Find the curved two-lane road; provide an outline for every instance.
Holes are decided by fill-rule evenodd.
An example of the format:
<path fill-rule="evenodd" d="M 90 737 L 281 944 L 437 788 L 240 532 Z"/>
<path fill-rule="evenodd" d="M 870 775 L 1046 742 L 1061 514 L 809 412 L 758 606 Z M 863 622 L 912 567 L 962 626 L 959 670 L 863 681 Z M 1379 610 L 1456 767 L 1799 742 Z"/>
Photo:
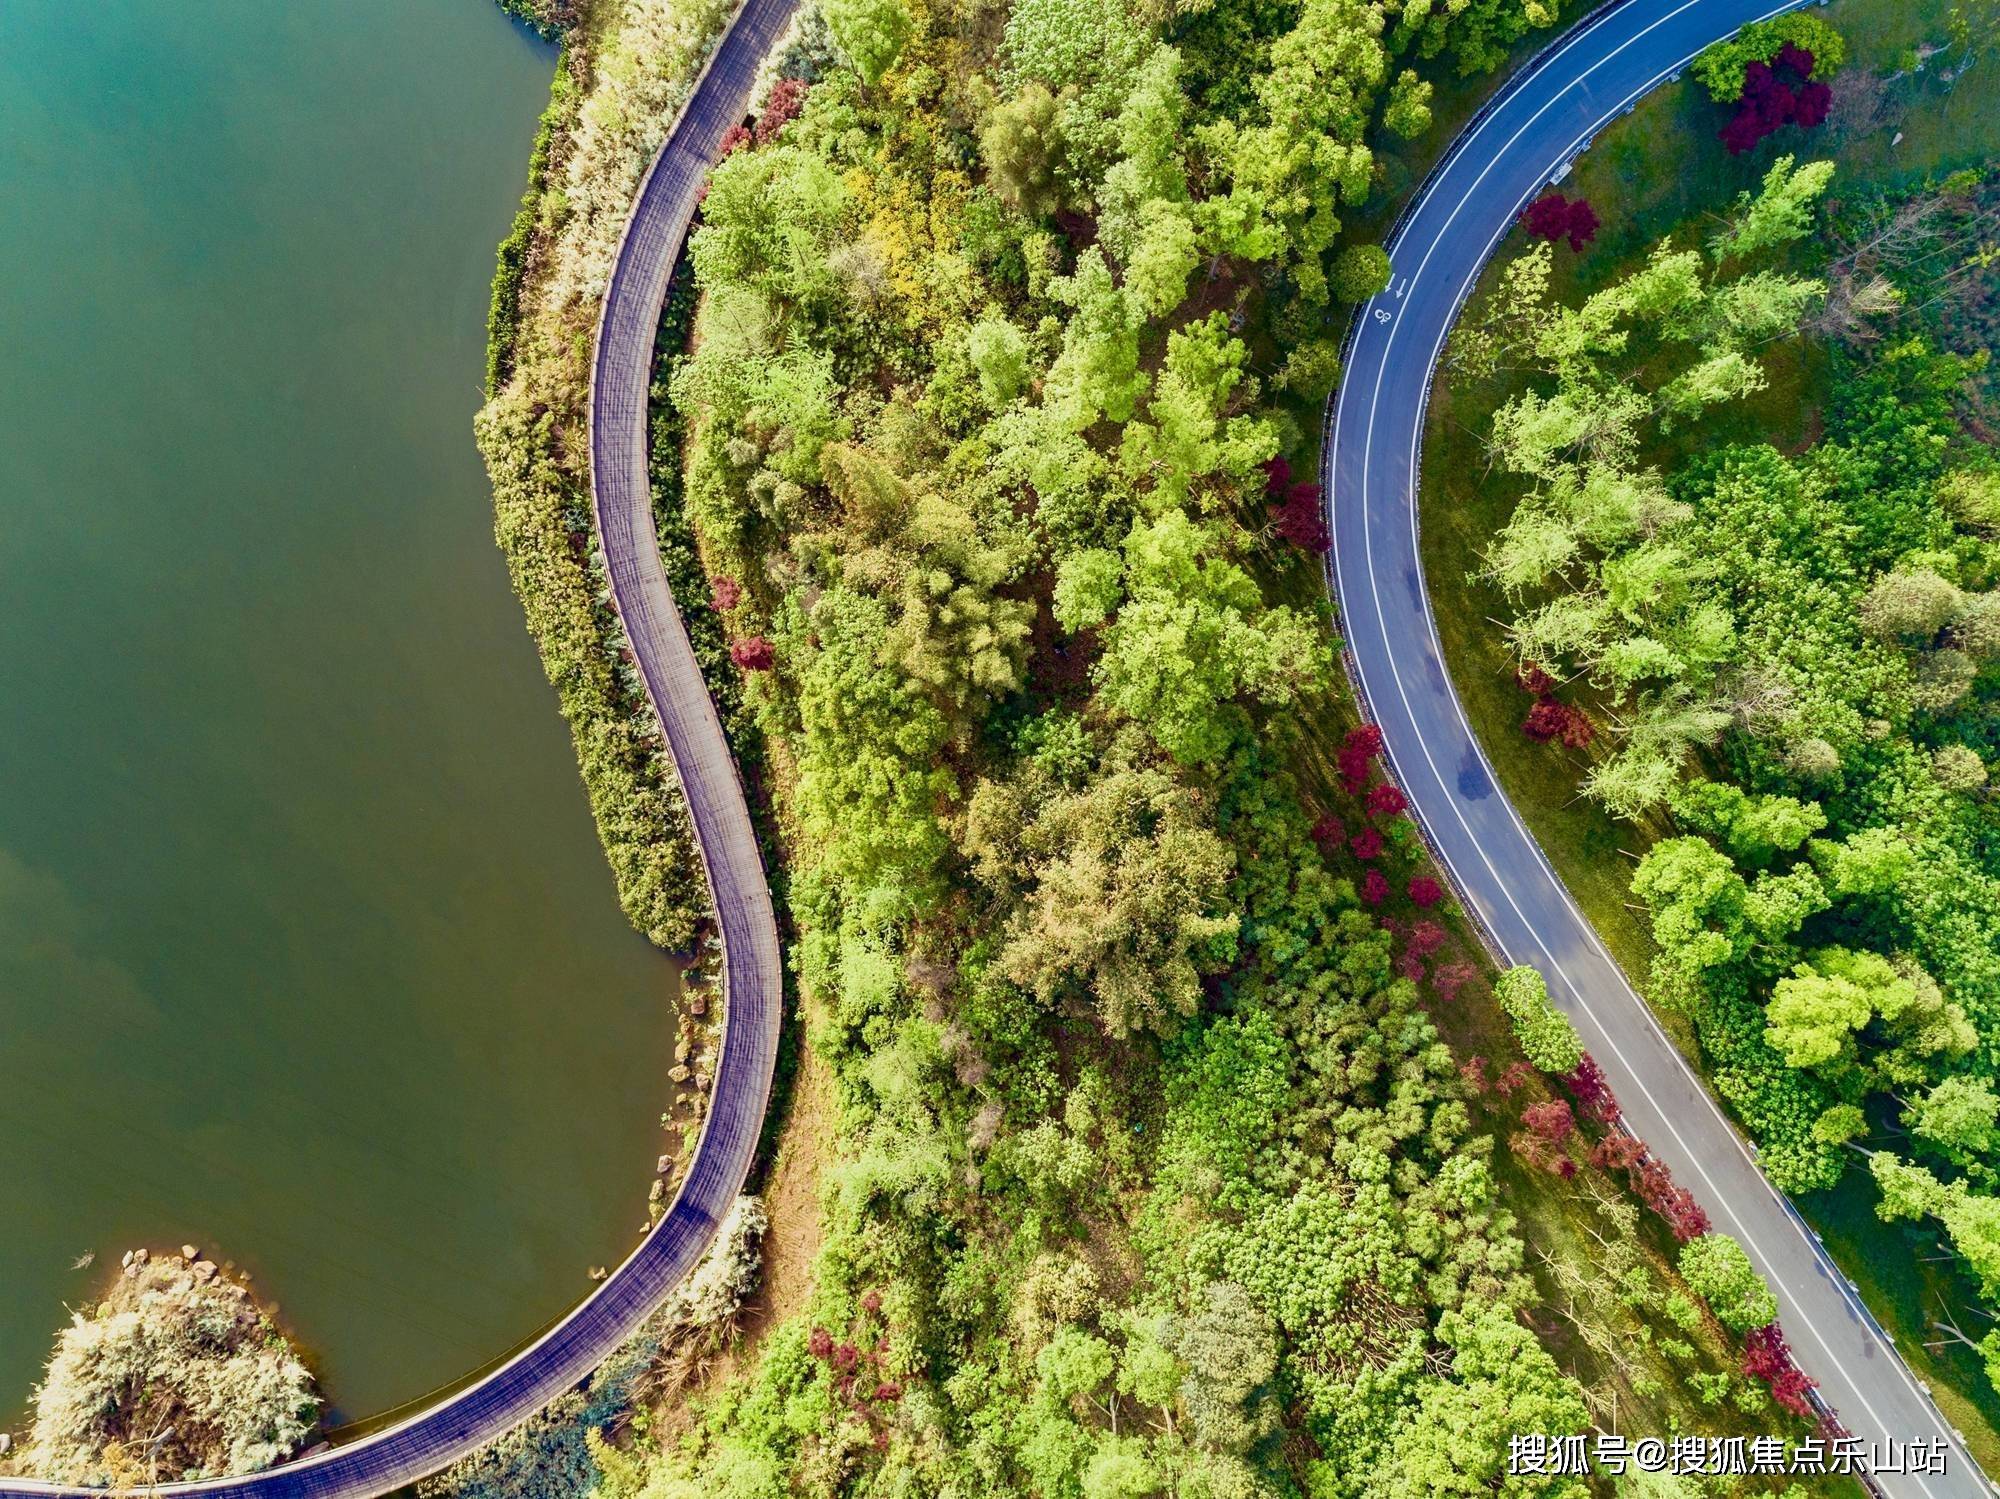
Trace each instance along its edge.
<path fill-rule="evenodd" d="M 1323 479 L 1334 540 L 1331 570 L 1356 686 L 1383 735 L 1393 772 L 1467 905 L 1505 959 L 1535 965 L 1610 1078 L 1633 1128 L 1703 1203 L 1716 1227 L 1737 1237 L 1778 1292 L 1792 1351 L 1847 1427 L 1865 1443 L 1941 1437 L 1950 1444 L 1944 1474 L 1877 1472 L 1874 1479 L 1887 1494 L 1935 1499 L 1988 1493 L 1984 1478 L 1801 1219 L 1765 1180 L 1744 1142 L 1662 1031 L 1565 890 L 1500 788 L 1453 691 L 1427 600 L 1417 540 L 1419 451 L 1431 380 L 1445 336 L 1493 249 L 1521 209 L 1608 123 L 1708 45 L 1797 0 L 1627 0 L 1568 33 L 1511 82 L 1460 138 L 1405 213 L 1389 246 L 1393 275 L 1388 289 L 1361 310 L 1341 387 L 1328 410 Z"/>
<path fill-rule="evenodd" d="M 723 947 L 726 1018 L 707 1116 L 690 1168 L 666 1214 L 629 1258 L 560 1323 L 499 1368 L 405 1421 L 337 1448 L 249 1477 L 161 1486 L 153 1492 L 224 1499 L 370 1499 L 426 1477 L 504 1434 L 583 1379 L 626 1339 L 700 1260 L 747 1176 L 768 1101 L 780 1031 L 782 971 L 771 899 L 740 780 L 664 575 L 654 527 L 648 474 L 646 407 L 655 339 L 668 282 L 721 137 L 743 117 L 758 66 L 788 22 L 797 0 L 744 0 L 641 186 L 602 310 L 590 392 L 593 492 L 613 593 L 679 772 L 708 880 Z M 100 1492 L 19 1479 L 0 1479 L 0 1496 L 92 1495 Z"/>

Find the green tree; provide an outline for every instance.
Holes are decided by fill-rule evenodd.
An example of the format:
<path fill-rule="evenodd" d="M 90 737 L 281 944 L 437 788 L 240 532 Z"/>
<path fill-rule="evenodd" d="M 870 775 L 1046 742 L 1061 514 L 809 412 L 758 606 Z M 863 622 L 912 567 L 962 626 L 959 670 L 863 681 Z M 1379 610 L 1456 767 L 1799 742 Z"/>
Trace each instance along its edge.
<path fill-rule="evenodd" d="M 1827 821 L 1820 805 L 1781 795 L 1751 795 L 1728 783 L 1696 779 L 1678 785 L 1669 803 L 1682 825 L 1720 840 L 1739 864 L 1755 868 L 1767 866 L 1780 854 L 1796 853 Z"/>
<path fill-rule="evenodd" d="M 1877 827 L 1858 830 L 1843 840 L 1814 840 L 1809 847 L 1810 856 L 1832 895 L 1839 898 L 1883 896 L 1897 890 L 1913 873 L 1918 858 L 1906 835 L 1896 827 Z"/>
<path fill-rule="evenodd" d="M 833 296 L 834 279 L 826 264 L 842 223 L 848 193 L 837 174 L 819 156 L 798 146 L 787 144 L 731 154 L 713 169 L 703 207 L 702 225 L 689 244 L 698 279 L 705 285 L 755 291 L 769 302 L 815 303 Z M 749 309 L 739 296 L 730 308 L 741 319 Z M 685 410 L 697 403 L 681 401 Z"/>
<path fill-rule="evenodd" d="M 1543 976 L 1530 965 L 1516 965 L 1503 972 L 1495 982 L 1494 994 L 1512 1022 L 1516 1037 L 1529 1061 L 1545 1072 L 1559 1075 L 1572 1073 L 1582 1060 L 1582 1048 L 1573 1024 L 1551 1002 Z"/>
<path fill-rule="evenodd" d="M 1710 241 L 1716 259 L 1742 259 L 1800 239 L 1810 231 L 1814 209 L 1832 180 L 1835 165 L 1830 159 L 1795 167 L 1795 158 L 1788 154 L 1773 161 L 1757 194 L 1742 193 L 1728 227 Z"/>
<path fill-rule="evenodd" d="M 1052 595 L 1052 611 L 1059 625 L 1072 632 L 1096 627 L 1111 615 L 1123 597 L 1124 562 L 1119 554 L 1106 549 L 1081 549 L 1065 556 L 1059 565 Z"/>
<path fill-rule="evenodd" d="M 1026 891 L 1000 951 L 998 966 L 1006 976 L 1048 1004 L 1072 995 L 1086 1000 L 1109 1035 L 1120 1038 L 1144 1027 L 1165 1030 L 1200 1007 L 1200 975 L 1217 970 L 1234 956 L 1239 918 L 1228 908 L 1227 889 L 1235 864 L 1229 848 L 1206 825 L 1195 793 L 1159 769 L 1116 770 L 1085 790 L 1053 799 L 1021 833 L 1018 875 Z"/>
<path fill-rule="evenodd" d="M 1150 477 L 1153 489 L 1142 501 L 1151 510 L 1186 501 L 1197 478 L 1217 473 L 1240 482 L 1263 478 L 1257 469 L 1277 452 L 1276 431 L 1262 418 L 1229 414 L 1244 383 L 1243 368 L 1248 354 L 1243 344 L 1228 334 L 1226 317 L 1218 313 L 1170 332 L 1165 356 L 1144 421 L 1128 422 L 1121 442 L 1121 466 L 1134 481 Z"/>
<path fill-rule="evenodd" d="M 1740 1334 L 1770 1325 L 1778 1316 L 1777 1300 L 1740 1245 L 1726 1234 L 1708 1233 L 1689 1242 L 1680 1250 L 1679 1269 L 1691 1290 L 1703 1300 L 1723 1325 Z"/>
<path fill-rule="evenodd" d="M 1141 1499 L 1160 1492 L 1161 1476 L 1148 1457 L 1144 1440 L 1137 1436 L 1102 1436 L 1082 1475 L 1082 1499 Z"/>
<path fill-rule="evenodd" d="M 1325 302 L 1326 286 L 1319 260 L 1339 233 L 1341 205 L 1363 201 L 1370 189 L 1374 158 L 1362 139 L 1375 96 L 1386 76 L 1381 9 L 1365 0 L 1306 0 L 1295 27 L 1271 45 L 1268 65 L 1255 84 L 1259 118 L 1249 121 L 1221 119 L 1197 128 L 1196 138 L 1210 160 L 1223 166 L 1229 191 L 1211 194 L 1203 203 L 1204 228 L 1217 252 L 1254 260 L 1277 259 L 1290 268 L 1303 298 L 1310 306 Z"/>
<path fill-rule="evenodd" d="M 1742 94 L 1748 62 L 1769 61 L 1789 42 L 1814 54 L 1814 75 L 1821 80 L 1832 75 L 1845 61 L 1846 45 L 1842 34 L 1824 19 L 1806 12 L 1795 12 L 1747 25 L 1732 37 L 1708 48 L 1695 61 L 1691 70 L 1717 103 L 1734 103 Z"/>
<path fill-rule="evenodd" d="M 1876 1211 L 1884 1221 L 1932 1216 L 1938 1219 L 1955 1253 L 1962 1258 L 1978 1283 L 1981 1296 L 1990 1301 L 2000 1296 L 2000 1198 L 1974 1193 L 1963 1180 L 1944 1184 L 1925 1168 L 1910 1165 L 1884 1150 L 1870 1157 L 1870 1170 L 1883 1194 Z"/>
<path fill-rule="evenodd" d="M 1391 278 L 1391 265 L 1386 251 L 1377 244 L 1349 245 L 1336 257 L 1332 278 L 1333 295 L 1339 301 L 1351 303 L 1366 302 L 1386 288 Z"/>
<path fill-rule="evenodd" d="M 821 11 L 836 41 L 866 83 L 875 86 L 894 63 L 914 31 L 914 21 L 902 0 L 824 0 Z"/>
<path fill-rule="evenodd" d="M 1884 573 L 1876 580 L 1860 603 L 1858 615 L 1862 628 L 1879 638 L 1933 637 L 1961 612 L 1965 600 L 1958 587 L 1929 569 L 1915 568 Z"/>
<path fill-rule="evenodd" d="M 1192 1313 L 1178 1320 L 1171 1334 L 1171 1351 L 1187 1371 L 1180 1388 L 1180 1403 L 1190 1438 L 1199 1445 L 1223 1452 L 1243 1452 L 1268 1430 L 1276 1416 L 1265 1391 L 1277 1370 L 1279 1347 L 1273 1323 L 1241 1285 L 1228 1281 L 1213 1281 L 1205 1286 Z"/>
<path fill-rule="evenodd" d="M 1939 785 L 1949 791 L 1964 792 L 1977 790 L 1988 783 L 1988 769 L 1978 752 L 1962 744 L 1941 746 L 1932 756 L 1932 771 Z"/>
<path fill-rule="evenodd" d="M 1032 219 L 1056 212 L 1063 204 L 1058 172 L 1066 150 L 1055 97 L 1040 83 L 1029 83 L 1014 98 L 993 108 L 980 132 L 980 145 L 990 184 L 1003 201 Z"/>
<path fill-rule="evenodd" d="M 1684 1007 L 1705 991 L 1707 973 L 1742 956 L 1749 948 L 1747 884 L 1728 857 L 1699 836 L 1663 839 L 1647 851 L 1635 873 L 1631 889 L 1652 911 L 1652 933 L 1660 950 L 1652 965 L 1661 997 Z"/>

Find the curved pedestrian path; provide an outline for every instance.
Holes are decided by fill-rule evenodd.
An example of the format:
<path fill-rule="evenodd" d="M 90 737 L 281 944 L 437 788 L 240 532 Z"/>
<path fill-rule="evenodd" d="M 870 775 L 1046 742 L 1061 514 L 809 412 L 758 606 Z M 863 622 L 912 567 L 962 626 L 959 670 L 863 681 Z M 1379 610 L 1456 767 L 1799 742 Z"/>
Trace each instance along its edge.
<path fill-rule="evenodd" d="M 1360 311 L 1341 386 L 1328 408 L 1322 475 L 1334 541 L 1330 566 L 1354 683 L 1383 736 L 1392 771 L 1468 908 L 1505 961 L 1535 965 L 1607 1074 L 1634 1130 L 1700 1200 L 1717 1229 L 1738 1238 L 1778 1294 L 1793 1355 L 1855 1438 L 1893 1460 L 1879 1463 L 1871 1482 L 1896 1499 L 1951 1499 L 1990 1491 L 1982 1473 L 1802 1219 L 1763 1176 L 1749 1147 L 1661 1028 L 1568 894 L 1500 787 L 1452 688 L 1426 592 L 1418 540 L 1419 453 L 1430 386 L 1445 337 L 1490 255 L 1526 203 L 1558 176 L 1601 128 L 1711 44 L 1750 22 L 1792 7 L 1772 0 L 1633 0 L 1600 8 L 1512 80 L 1460 137 L 1405 211 L 1390 241 L 1390 286 Z M 1944 1472 L 1895 1471 L 1894 1455 L 1915 1440 L 1944 1444 Z"/>
<path fill-rule="evenodd" d="M 647 403 L 655 338 L 670 277 L 723 134 L 743 118 L 757 68 L 790 19 L 796 0 L 745 0 L 714 52 L 679 120 L 641 184 L 603 307 L 592 374 L 590 425 L 594 498 L 613 594 L 677 766 L 711 892 L 724 957 L 724 1027 L 706 1120 L 685 1179 L 665 1215 L 629 1258 L 559 1324 L 495 1370 L 415 1416 L 342 1446 L 245 1478 L 162 1485 L 148 1492 L 233 1499 L 371 1499 L 424 1478 L 504 1434 L 590 1374 L 699 1262 L 747 1176 L 768 1103 L 781 1023 L 781 964 L 771 897 L 738 773 L 666 580 L 653 523 L 647 459 Z M 0 1477 L 0 1496 L 98 1495 L 103 1492 Z"/>

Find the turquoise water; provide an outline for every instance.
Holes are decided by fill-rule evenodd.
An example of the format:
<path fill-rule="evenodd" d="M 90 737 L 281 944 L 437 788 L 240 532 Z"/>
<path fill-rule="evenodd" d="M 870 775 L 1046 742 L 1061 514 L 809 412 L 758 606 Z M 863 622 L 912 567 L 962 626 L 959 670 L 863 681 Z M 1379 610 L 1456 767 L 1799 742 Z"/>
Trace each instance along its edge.
<path fill-rule="evenodd" d="M 252 1267 L 349 1416 L 399 1403 L 503 1351 L 588 1290 L 587 1267 L 617 1259 L 636 1238 L 665 1099 L 675 975 L 619 917 L 566 739 L 491 539 L 490 502 L 472 442 L 491 256 L 516 201 L 553 54 L 481 0 L 5 0 L 0 9 L 0 898 L 0 1415 L 23 1405 L 53 1333 L 125 1247 L 193 1242 Z"/>

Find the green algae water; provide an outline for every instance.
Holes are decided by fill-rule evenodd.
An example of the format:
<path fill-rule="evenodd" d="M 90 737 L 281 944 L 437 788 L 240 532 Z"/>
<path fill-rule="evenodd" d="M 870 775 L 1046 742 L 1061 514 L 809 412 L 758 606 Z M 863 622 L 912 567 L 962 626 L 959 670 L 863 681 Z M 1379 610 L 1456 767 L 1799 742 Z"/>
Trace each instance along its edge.
<path fill-rule="evenodd" d="M 23 1407 L 55 1331 L 129 1246 L 191 1243 L 250 1267 L 350 1418 L 408 1400 L 503 1352 L 570 1305 L 636 1239 L 666 1099 L 675 972 L 621 920 L 560 720 L 507 585 L 473 437 L 492 252 L 514 209 L 554 53 L 480 0 L 8 0 L 0 6 L 0 1042 L 0 1427 Z"/>

